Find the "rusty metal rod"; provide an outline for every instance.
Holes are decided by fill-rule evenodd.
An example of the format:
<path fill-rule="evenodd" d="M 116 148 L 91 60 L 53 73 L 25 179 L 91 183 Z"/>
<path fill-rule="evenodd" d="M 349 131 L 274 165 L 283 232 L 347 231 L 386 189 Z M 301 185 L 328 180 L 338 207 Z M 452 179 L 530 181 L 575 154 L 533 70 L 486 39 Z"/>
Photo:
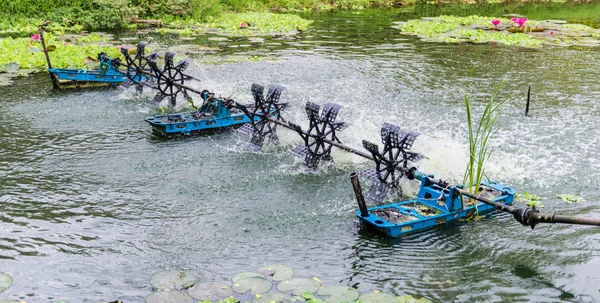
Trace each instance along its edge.
<path fill-rule="evenodd" d="M 358 178 L 358 174 L 356 172 L 352 172 L 349 176 L 351 181 L 356 198 L 359 208 L 362 217 L 368 217 L 369 213 L 366 204 L 360 183 Z"/>
<path fill-rule="evenodd" d="M 529 86 L 528 89 L 527 96 L 527 100 L 525 114 L 526 118 L 528 116 L 530 104 L 530 98 L 531 86 Z"/>
<path fill-rule="evenodd" d="M 45 22 L 41 24 L 38 28 L 39 36 L 40 34 L 40 39 L 43 49 L 48 67 L 48 69 L 52 69 L 51 61 L 49 55 L 47 47 L 45 41 L 43 31 L 43 27 L 47 26 L 49 23 L 49 21 L 45 21 Z M 59 87 L 53 74 L 53 73 L 49 72 L 49 74 L 53 87 L 53 88 L 58 89 Z"/>

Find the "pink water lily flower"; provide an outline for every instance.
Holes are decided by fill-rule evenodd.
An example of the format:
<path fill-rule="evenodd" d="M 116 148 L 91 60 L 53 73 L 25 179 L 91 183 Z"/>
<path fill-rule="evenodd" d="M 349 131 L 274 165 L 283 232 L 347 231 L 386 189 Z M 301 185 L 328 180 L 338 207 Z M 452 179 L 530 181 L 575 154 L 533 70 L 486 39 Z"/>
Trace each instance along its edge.
<path fill-rule="evenodd" d="M 500 24 L 501 21 L 498 19 L 493 19 L 492 21 L 491 19 L 491 22 L 494 26 L 498 26 L 496 25 Z"/>
<path fill-rule="evenodd" d="M 30 42 L 39 41 L 41 38 L 39 34 L 36 34 L 30 37 Z"/>
<path fill-rule="evenodd" d="M 245 23 L 241 23 L 240 22 L 239 27 L 243 29 L 244 28 L 247 26 Z"/>
<path fill-rule="evenodd" d="M 554 33 L 554 31 L 550 31 L 550 35 L 553 35 Z"/>
<path fill-rule="evenodd" d="M 528 18 L 519 18 L 515 21 L 520 25 L 518 26 L 523 27 L 524 25 L 528 20 Z"/>

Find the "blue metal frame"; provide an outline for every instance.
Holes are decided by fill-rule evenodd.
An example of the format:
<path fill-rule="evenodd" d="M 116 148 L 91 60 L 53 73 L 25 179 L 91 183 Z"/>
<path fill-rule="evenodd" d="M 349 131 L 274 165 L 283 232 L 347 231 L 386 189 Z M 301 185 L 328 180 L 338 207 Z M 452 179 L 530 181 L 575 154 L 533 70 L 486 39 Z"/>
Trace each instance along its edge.
<path fill-rule="evenodd" d="M 78 86 L 76 82 L 89 83 L 93 83 L 97 85 L 109 86 L 114 87 L 119 84 L 129 81 L 129 78 L 113 66 L 113 59 L 105 55 L 99 55 L 99 66 L 97 70 L 77 69 L 62 69 L 52 68 L 47 70 L 55 77 L 57 87 Z M 142 81 L 146 78 L 144 75 L 138 75 L 134 77 L 135 82 Z"/>
<path fill-rule="evenodd" d="M 180 136 L 198 135 L 207 132 L 216 132 L 233 127 L 239 127 L 246 123 L 250 122 L 250 118 L 240 110 L 234 109 L 229 109 L 225 104 L 225 100 L 221 98 L 213 98 L 211 93 L 205 91 L 202 95 L 204 104 L 199 111 L 152 116 L 145 119 L 152 127 L 153 133 L 158 136 L 170 138 Z M 259 122 L 260 116 L 255 116 L 254 120 Z M 249 107 L 254 105 L 246 105 Z"/>
<path fill-rule="evenodd" d="M 488 213 L 494 210 L 494 207 L 482 202 L 477 202 L 467 205 L 463 204 L 463 196 L 457 193 L 455 185 L 443 188 L 436 184 L 431 184 L 427 178 L 422 178 L 420 190 L 416 199 L 409 200 L 386 205 L 369 208 L 369 216 L 362 217 L 360 211 L 356 211 L 356 216 L 365 224 L 392 237 L 400 236 L 428 228 L 452 222 L 461 219 L 467 218 L 476 212 L 480 214 Z M 483 187 L 501 194 L 495 197 L 491 200 L 508 205 L 512 204 L 516 191 L 509 187 L 496 182 L 482 182 Z M 405 216 L 409 220 L 399 223 L 395 223 L 389 222 L 373 213 L 379 210 L 391 210 L 395 211 Z M 416 208 L 427 209 L 435 214 L 424 215 L 415 210 Z M 468 201 L 467 197 L 464 201 Z M 433 178 L 433 175 L 428 176 Z"/>

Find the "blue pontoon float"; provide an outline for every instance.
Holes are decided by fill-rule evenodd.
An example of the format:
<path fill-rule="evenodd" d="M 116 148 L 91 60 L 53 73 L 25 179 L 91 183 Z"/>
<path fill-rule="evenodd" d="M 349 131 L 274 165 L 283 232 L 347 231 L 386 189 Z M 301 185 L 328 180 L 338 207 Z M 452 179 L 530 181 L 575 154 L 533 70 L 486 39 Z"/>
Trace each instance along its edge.
<path fill-rule="evenodd" d="M 49 68 L 48 70 L 52 78 L 53 87 L 58 89 L 77 88 L 100 87 L 114 87 L 125 82 L 130 81 L 130 79 L 119 70 L 116 62 L 105 53 L 100 53 L 98 57 L 99 68 L 95 70 L 81 69 L 67 69 Z M 140 81 L 145 79 L 145 75 L 140 75 L 134 78 L 134 81 Z"/>
<path fill-rule="evenodd" d="M 254 104 L 249 104 L 245 106 L 235 106 L 235 102 L 228 98 L 215 97 L 211 92 L 205 90 L 200 93 L 204 104 L 196 111 L 192 112 L 158 115 L 146 118 L 145 121 L 151 125 L 154 134 L 161 137 L 172 138 L 190 136 L 195 136 L 207 133 L 216 133 L 231 128 L 238 128 L 251 121 L 250 115 L 255 122 L 260 121 L 262 114 L 262 110 L 254 108 Z M 272 86 L 269 90 L 267 98 L 268 101 L 278 105 L 271 107 L 268 115 L 274 114 L 287 105 L 278 103 L 280 95 L 284 88 L 281 86 Z M 252 90 L 254 97 L 263 99 L 263 92 L 264 88 L 260 85 L 254 84 Z M 250 111 L 257 113 L 254 115 L 249 114 Z"/>
<path fill-rule="evenodd" d="M 477 214 L 485 214 L 494 210 L 494 206 L 466 197 L 459 193 L 459 188 L 452 185 L 435 183 L 433 174 L 427 176 L 417 171 L 413 171 L 413 178 L 421 181 L 419 193 L 415 199 L 368 208 L 357 210 L 356 215 L 362 223 L 391 237 L 395 237 L 432 227 L 472 217 Z M 482 182 L 480 196 L 505 205 L 512 205 L 516 191 L 509 187 L 496 182 Z"/>

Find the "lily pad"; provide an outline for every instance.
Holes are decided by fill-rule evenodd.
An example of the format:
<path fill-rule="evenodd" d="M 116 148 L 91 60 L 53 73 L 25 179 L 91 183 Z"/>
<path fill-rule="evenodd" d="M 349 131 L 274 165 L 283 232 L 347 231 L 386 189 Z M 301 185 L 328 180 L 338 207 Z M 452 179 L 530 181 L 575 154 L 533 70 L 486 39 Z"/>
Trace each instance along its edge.
<path fill-rule="evenodd" d="M 239 280 L 247 278 L 264 278 L 264 275 L 256 272 L 244 272 L 234 275 L 231 280 L 235 283 L 236 282 Z"/>
<path fill-rule="evenodd" d="M 160 290 L 181 289 L 185 289 L 191 287 L 196 282 L 196 278 L 191 274 L 187 272 L 183 271 L 175 270 L 167 271 L 155 273 L 151 278 L 150 283 L 153 287 Z"/>
<path fill-rule="evenodd" d="M 56 46 L 54 45 L 48 45 L 46 48 L 48 52 L 54 52 L 52 51 L 56 50 Z"/>
<path fill-rule="evenodd" d="M 0 293 L 11 287 L 11 286 L 13 282 L 12 277 L 4 273 L 0 273 Z"/>
<path fill-rule="evenodd" d="M 423 298 L 417 299 L 410 295 L 406 295 L 402 296 L 397 296 L 396 298 L 398 303 L 431 303 L 431 301 L 425 298 Z"/>
<path fill-rule="evenodd" d="M 211 41 L 217 41 L 221 42 L 222 41 L 228 41 L 230 40 L 224 37 L 210 37 L 206 40 Z"/>
<path fill-rule="evenodd" d="M 359 301 L 363 302 L 364 303 L 397 303 L 397 299 L 393 295 L 385 293 L 378 292 L 374 293 L 364 294 L 359 297 Z"/>
<path fill-rule="evenodd" d="M 289 279 L 293 276 L 294 272 L 290 267 L 284 265 L 274 264 L 270 264 L 272 265 L 267 265 L 262 267 L 258 269 L 258 272 L 263 274 L 267 276 L 272 276 L 273 280 L 276 281 L 281 281 Z"/>
<path fill-rule="evenodd" d="M 39 71 L 36 69 L 21 69 L 17 72 L 20 74 L 29 74 L 36 73 Z"/>
<path fill-rule="evenodd" d="M 165 292 L 154 292 L 147 296 L 145 300 L 146 303 L 194 303 L 195 301 L 191 296 L 187 294 L 176 290 Z"/>
<path fill-rule="evenodd" d="M 219 300 L 232 295 L 233 293 L 232 289 L 226 284 L 219 282 L 204 282 L 200 283 L 195 283 L 192 287 L 187 290 L 189 294 L 196 299 L 201 300 L 219 301 Z"/>
<path fill-rule="evenodd" d="M 319 290 L 321 284 L 316 281 L 312 279 L 304 278 L 295 278 L 287 280 L 280 282 L 277 286 L 278 291 L 286 292 L 291 290 L 293 295 L 299 296 L 307 292 L 313 293 Z"/>
<path fill-rule="evenodd" d="M 317 294 L 320 296 L 325 296 L 324 300 L 330 303 L 353 302 L 360 296 L 360 292 L 355 289 L 347 286 L 335 286 L 323 288 L 318 290 Z"/>
<path fill-rule="evenodd" d="M 16 63 L 9 63 L 2 66 L 0 68 L 0 72 L 15 73 L 20 69 L 20 65 Z"/>
<path fill-rule="evenodd" d="M 248 291 L 252 294 L 260 294 L 268 292 L 272 287 L 272 283 L 264 278 L 256 277 L 252 277 L 250 278 L 240 279 L 233 284 L 232 287 L 233 290 L 238 293 L 244 293 Z"/>
<path fill-rule="evenodd" d="M 258 297 L 251 302 L 255 303 L 287 303 L 291 302 L 292 298 L 292 297 L 287 294 L 276 292 L 272 293 L 269 293 L 265 294 L 260 297 Z"/>

